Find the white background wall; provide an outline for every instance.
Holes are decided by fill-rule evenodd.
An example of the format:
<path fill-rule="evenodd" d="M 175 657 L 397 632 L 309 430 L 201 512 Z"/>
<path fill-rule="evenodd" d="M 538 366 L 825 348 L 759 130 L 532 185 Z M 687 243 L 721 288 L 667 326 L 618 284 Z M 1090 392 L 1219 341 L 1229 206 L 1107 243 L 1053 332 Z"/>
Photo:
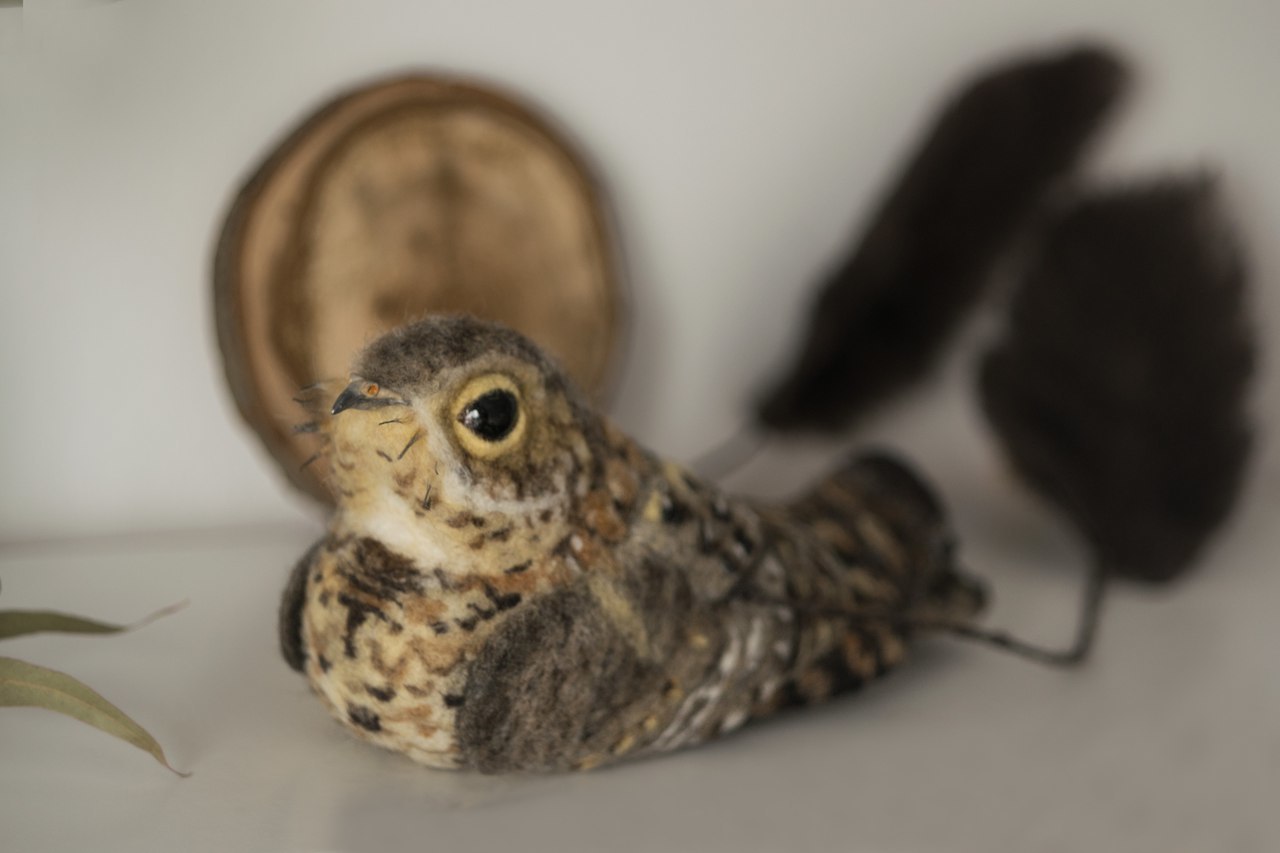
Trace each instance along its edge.
<path fill-rule="evenodd" d="M 474 75 L 520 93 L 570 130 L 597 164 L 616 214 L 633 308 L 629 351 L 620 376 L 616 415 L 633 433 L 674 456 L 689 457 L 733 428 L 761 377 L 785 363 L 805 310 L 810 283 L 849 236 L 952 79 L 999 54 L 1082 35 L 1100 35 L 1130 53 L 1142 77 L 1133 101 L 1104 140 L 1090 168 L 1103 176 L 1199 164 L 1221 164 L 1230 201 L 1252 245 L 1263 331 L 1280 326 L 1280 49 L 1280 5 L 1273 0 L 1126 2 L 1119 0 L 1026 0 L 787 2 L 546 0 L 536 3 L 412 0 L 117 0 L 30 1 L 0 10 L 0 541 L 296 520 L 308 504 L 292 496 L 234 412 L 221 375 L 210 310 L 209 262 L 220 220 L 240 180 L 285 130 L 332 94 L 363 79 L 415 68 Z M 915 441 L 919 410 L 907 405 L 887 414 L 873 429 L 898 438 L 944 479 L 956 449 L 938 438 Z M 745 478 L 746 488 L 782 488 L 814 459 L 795 467 Z M 1258 406 L 1264 424 L 1280 412 L 1270 378 L 1262 383 Z M 968 401 L 963 369 L 955 368 L 950 400 Z M 960 401 L 964 429 L 981 433 Z"/>

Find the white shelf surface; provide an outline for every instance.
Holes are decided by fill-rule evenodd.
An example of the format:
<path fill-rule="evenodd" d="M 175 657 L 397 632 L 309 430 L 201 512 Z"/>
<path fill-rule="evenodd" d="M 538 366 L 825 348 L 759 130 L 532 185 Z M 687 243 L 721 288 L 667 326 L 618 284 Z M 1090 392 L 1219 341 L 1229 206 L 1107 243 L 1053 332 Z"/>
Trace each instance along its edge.
<path fill-rule="evenodd" d="M 1121 586 L 1109 601 L 1097 656 L 1082 670 L 1060 673 L 945 638 L 925 642 L 907 667 L 856 696 L 756 725 L 705 748 L 582 775 L 494 777 L 431 770 L 358 742 L 338 727 L 276 653 L 275 608 L 285 574 L 315 531 L 277 527 L 199 536 L 11 548 L 0 553 L 3 607 L 51 607 L 125 622 L 184 598 L 189 608 L 138 631 L 115 637 L 40 636 L 6 642 L 0 651 L 80 676 L 151 730 L 190 779 L 173 776 L 136 750 L 61 716 L 30 709 L 0 710 L 0 836 L 7 851 L 359 851 L 462 850 L 791 851 L 1274 851 L 1280 843 L 1280 644 L 1277 500 L 1266 482 L 1255 484 L 1251 498 L 1195 574 L 1173 589 L 1155 592 Z M 1078 576 L 1058 565 L 987 572 L 1000 598 L 992 619 L 1050 639 L 1067 634 Z M 979 541 L 968 562 L 1008 562 Z"/>

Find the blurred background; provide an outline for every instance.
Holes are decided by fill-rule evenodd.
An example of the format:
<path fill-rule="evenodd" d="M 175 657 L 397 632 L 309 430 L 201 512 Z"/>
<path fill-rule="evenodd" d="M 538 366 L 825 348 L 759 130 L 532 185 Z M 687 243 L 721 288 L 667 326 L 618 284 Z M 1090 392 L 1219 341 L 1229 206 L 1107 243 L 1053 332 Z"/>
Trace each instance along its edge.
<path fill-rule="evenodd" d="M 273 524 L 312 524 L 319 512 L 289 488 L 236 414 L 222 374 L 211 311 L 211 257 L 221 222 L 240 183 L 285 132 L 330 97 L 359 83 L 406 70 L 442 71 L 497 85 L 538 108 L 574 140 L 594 167 L 613 219 L 627 304 L 627 329 L 615 375 L 612 412 L 624 427 L 663 453 L 687 460 L 736 430 L 754 394 L 788 364 L 817 278 L 841 254 L 940 101 L 959 78 L 1002 56 L 1085 37 L 1101 38 L 1129 56 L 1139 76 L 1133 95 L 1088 161 L 1087 171 L 1102 178 L 1205 165 L 1222 173 L 1227 204 L 1241 226 L 1253 261 L 1257 323 L 1266 331 L 1280 324 L 1275 282 L 1280 265 L 1280 112 L 1275 106 L 1280 8 L 1270 0 L 1130 2 L 1107 0 L 926 2 L 539 2 L 226 2 L 45 0 L 0 6 L 0 391 L 5 402 L 0 447 L 0 542 Z M 960 352 L 932 383 L 886 411 L 853 439 L 892 438 L 951 492 L 965 479 L 989 481 L 997 468 L 972 402 L 971 358 Z M 736 476 L 734 486 L 763 493 L 790 492 L 830 460 L 830 445 L 780 448 Z M 1280 414 L 1268 368 L 1258 383 L 1257 410 L 1264 426 Z M 1256 470 L 1275 471 L 1266 446 Z M 967 339 L 984 340 L 980 320 Z"/>

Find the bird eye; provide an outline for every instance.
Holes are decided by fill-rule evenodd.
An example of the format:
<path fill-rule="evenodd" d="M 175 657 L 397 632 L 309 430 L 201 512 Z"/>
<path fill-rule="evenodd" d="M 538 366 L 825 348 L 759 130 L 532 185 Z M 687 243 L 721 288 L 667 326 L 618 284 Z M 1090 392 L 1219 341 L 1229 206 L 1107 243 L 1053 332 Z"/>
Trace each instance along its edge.
<path fill-rule="evenodd" d="M 483 459 L 496 459 L 521 444 L 528 425 L 528 417 L 522 406 L 520 388 L 511 377 L 500 373 L 489 373 L 474 378 L 467 382 L 455 398 L 451 409 L 456 437 L 462 446 L 471 456 Z"/>
<path fill-rule="evenodd" d="M 370 383 L 366 388 L 364 393 L 368 396 L 373 396 L 377 395 L 380 389 L 379 385 L 375 383 Z"/>
<path fill-rule="evenodd" d="M 503 389 L 497 389 L 484 394 L 465 406 L 459 417 L 460 422 L 473 433 L 488 442 L 497 442 L 509 435 L 516 425 L 519 415 L 518 401 L 510 391 Z"/>

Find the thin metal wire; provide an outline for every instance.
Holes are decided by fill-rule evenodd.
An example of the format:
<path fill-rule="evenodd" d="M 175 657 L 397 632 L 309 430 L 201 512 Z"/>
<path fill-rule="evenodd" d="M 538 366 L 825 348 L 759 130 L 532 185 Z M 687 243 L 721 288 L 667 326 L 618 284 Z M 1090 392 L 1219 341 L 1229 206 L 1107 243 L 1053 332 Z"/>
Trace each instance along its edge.
<path fill-rule="evenodd" d="M 768 442 L 770 435 L 760 430 L 754 423 L 746 422 L 727 438 L 699 454 L 689 463 L 689 467 L 700 476 L 710 481 L 720 481 L 739 470 L 755 458 L 761 452 Z"/>

